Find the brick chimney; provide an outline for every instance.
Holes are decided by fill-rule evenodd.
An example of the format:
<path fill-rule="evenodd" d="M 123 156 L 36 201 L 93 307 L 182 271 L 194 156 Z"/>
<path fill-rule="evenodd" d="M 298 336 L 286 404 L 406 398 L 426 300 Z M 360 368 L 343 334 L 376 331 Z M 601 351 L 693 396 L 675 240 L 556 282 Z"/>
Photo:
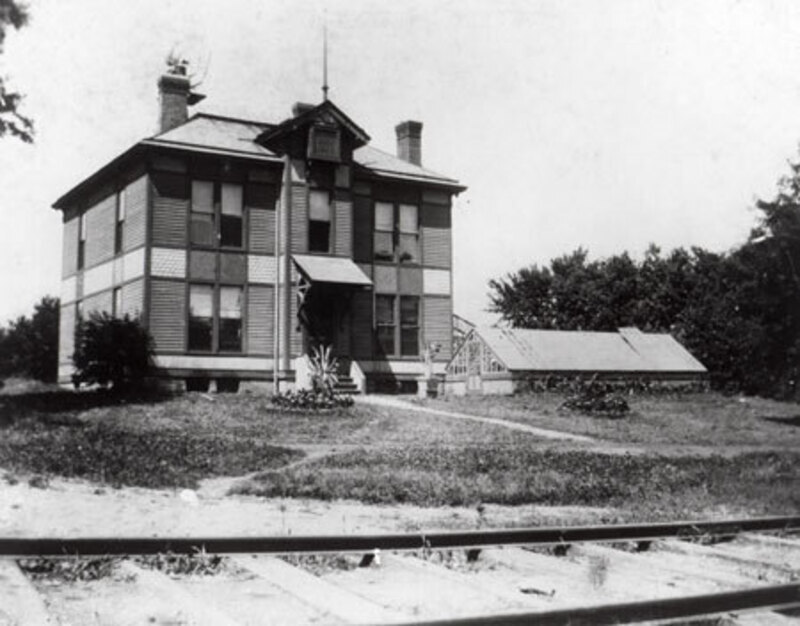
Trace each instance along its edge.
<path fill-rule="evenodd" d="M 397 156 L 402 159 L 416 165 L 421 165 L 421 137 L 423 124 L 421 122 L 408 120 L 400 123 L 395 128 L 397 139 Z"/>
<path fill-rule="evenodd" d="M 169 63 L 168 71 L 159 78 L 158 85 L 160 100 L 160 133 L 166 132 L 186 122 L 188 118 L 188 106 L 200 102 L 205 96 L 192 92 L 189 78 L 187 74 L 187 66 L 185 62 Z"/>

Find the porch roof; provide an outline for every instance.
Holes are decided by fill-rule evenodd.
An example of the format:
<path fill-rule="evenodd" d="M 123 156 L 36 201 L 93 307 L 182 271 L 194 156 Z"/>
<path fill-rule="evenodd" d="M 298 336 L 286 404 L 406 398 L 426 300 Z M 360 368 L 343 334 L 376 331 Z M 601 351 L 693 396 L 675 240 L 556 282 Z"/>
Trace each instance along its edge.
<path fill-rule="evenodd" d="M 340 257 L 293 254 L 292 258 L 299 271 L 312 283 L 329 283 L 356 286 L 372 286 L 372 282 L 369 278 L 350 258 Z"/>

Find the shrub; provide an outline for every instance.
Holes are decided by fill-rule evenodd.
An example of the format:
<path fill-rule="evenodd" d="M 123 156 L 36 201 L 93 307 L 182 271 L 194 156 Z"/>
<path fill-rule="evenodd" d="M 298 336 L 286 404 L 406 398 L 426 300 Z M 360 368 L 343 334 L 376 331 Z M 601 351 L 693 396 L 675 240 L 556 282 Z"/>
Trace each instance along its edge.
<path fill-rule="evenodd" d="M 153 343 L 148 331 L 137 320 L 126 315 L 122 318 L 116 318 L 105 312 L 91 314 L 88 319 L 80 322 L 77 329 L 73 362 L 77 371 L 73 376 L 73 382 L 77 388 L 82 384 L 95 384 L 105 387 L 110 385 L 117 391 L 129 386 L 141 383 L 150 371 L 152 365 Z"/>
<path fill-rule="evenodd" d="M 618 392 L 615 392 L 612 386 L 600 383 L 595 378 L 585 383 L 576 384 L 573 394 L 566 399 L 559 408 L 565 409 L 591 415 L 601 415 L 611 417 L 620 417 L 630 411 L 630 407 L 624 396 Z"/>
<path fill-rule="evenodd" d="M 336 395 L 331 391 L 318 392 L 313 390 L 300 390 L 283 392 L 272 396 L 271 400 L 274 405 L 284 409 L 297 410 L 329 410 L 339 408 L 348 408 L 353 406 L 354 402 L 353 397 L 346 395 Z"/>

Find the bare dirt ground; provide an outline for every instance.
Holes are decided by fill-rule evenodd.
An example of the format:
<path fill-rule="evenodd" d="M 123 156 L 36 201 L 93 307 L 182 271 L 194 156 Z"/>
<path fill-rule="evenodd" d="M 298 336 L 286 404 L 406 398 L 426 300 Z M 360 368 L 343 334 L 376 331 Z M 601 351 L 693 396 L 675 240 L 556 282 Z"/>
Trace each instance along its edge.
<path fill-rule="evenodd" d="M 235 479 L 206 480 L 198 491 L 131 488 L 113 489 L 84 481 L 53 478 L 45 489 L 31 487 L 22 476 L 20 482 L 12 485 L 0 480 L 0 535 L 8 537 L 133 536 L 229 536 L 333 534 L 489 527 L 532 524 L 599 523 L 614 516 L 614 509 L 587 507 L 498 506 L 485 504 L 481 514 L 475 508 L 457 507 L 377 506 L 348 501 L 329 502 L 289 499 L 268 499 L 244 496 L 224 496 L 226 489 Z"/>

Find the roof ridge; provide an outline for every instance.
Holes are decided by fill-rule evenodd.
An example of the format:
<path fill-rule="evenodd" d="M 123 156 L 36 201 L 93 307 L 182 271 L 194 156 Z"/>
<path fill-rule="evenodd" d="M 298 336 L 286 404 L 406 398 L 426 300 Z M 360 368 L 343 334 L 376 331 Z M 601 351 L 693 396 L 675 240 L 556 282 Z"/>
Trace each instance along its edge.
<path fill-rule="evenodd" d="M 250 119 L 241 118 L 213 113 L 203 112 L 197 112 L 187 119 L 187 123 L 199 117 L 204 117 L 226 121 L 250 124 L 260 126 L 276 126 L 277 124 L 270 122 L 259 121 Z"/>

